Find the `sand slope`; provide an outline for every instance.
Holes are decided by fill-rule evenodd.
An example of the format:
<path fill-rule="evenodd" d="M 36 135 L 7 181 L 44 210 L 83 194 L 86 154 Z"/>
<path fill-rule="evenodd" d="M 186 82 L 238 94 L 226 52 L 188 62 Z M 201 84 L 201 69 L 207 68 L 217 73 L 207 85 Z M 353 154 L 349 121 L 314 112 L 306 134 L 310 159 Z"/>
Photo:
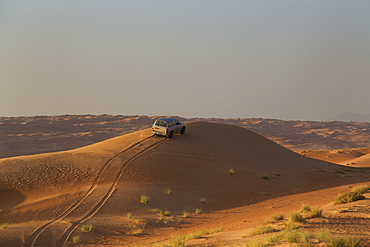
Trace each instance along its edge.
<path fill-rule="evenodd" d="M 125 216 L 129 213 L 141 218 L 145 218 L 148 223 L 148 232 L 155 233 L 168 227 L 157 221 L 158 215 L 151 210 L 157 208 L 170 211 L 173 216 L 180 217 L 184 210 L 191 211 L 198 207 L 207 212 L 247 205 L 270 198 L 329 187 L 353 182 L 354 177 L 343 177 L 334 172 L 339 166 L 329 163 L 301 156 L 255 133 L 243 128 L 231 125 L 201 122 L 192 122 L 187 125 L 187 134 L 168 140 L 162 137 L 152 136 L 150 130 L 144 130 L 111 139 L 86 147 L 64 152 L 0 159 L 0 222 L 22 225 L 16 231 L 24 231 L 25 242 L 31 236 L 33 230 L 52 220 L 56 222 L 51 228 L 41 234 L 37 243 L 47 246 L 57 246 L 62 233 L 68 226 L 58 221 L 70 219 L 78 223 L 91 222 L 102 227 L 120 229 L 120 237 L 116 237 L 117 245 L 135 243 L 129 230 L 132 224 Z M 139 197 L 144 194 L 150 196 L 151 200 L 149 204 L 139 203 Z M 20 242 L 19 237 L 7 237 L 7 245 Z M 89 242 L 97 244 L 104 240 L 92 235 Z M 171 187 L 172 191 L 171 195 L 164 194 L 164 190 Z M 178 223 L 172 222 L 170 226 L 182 228 Z M 200 203 L 201 198 L 205 199 L 207 203 Z M 29 227 L 31 220 L 36 227 Z M 235 171 L 234 175 L 229 174 L 230 169 Z M 75 208 L 71 205 L 81 201 Z M 366 178 L 358 176 L 357 181 Z"/>

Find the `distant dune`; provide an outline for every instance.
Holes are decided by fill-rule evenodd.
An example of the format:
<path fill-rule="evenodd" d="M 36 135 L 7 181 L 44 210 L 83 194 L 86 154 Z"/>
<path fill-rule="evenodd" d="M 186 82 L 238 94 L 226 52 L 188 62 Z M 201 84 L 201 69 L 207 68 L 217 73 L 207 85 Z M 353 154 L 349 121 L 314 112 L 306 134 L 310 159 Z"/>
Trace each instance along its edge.
<path fill-rule="evenodd" d="M 370 114 L 360 115 L 362 114 L 357 114 L 350 112 L 348 112 L 341 115 L 331 119 L 330 121 L 342 121 L 351 122 L 349 121 L 358 122 L 370 122 Z"/>
<path fill-rule="evenodd" d="M 28 246 L 62 246 L 71 241 L 70 236 L 81 235 L 86 245 L 103 246 L 108 243 L 113 246 L 129 245 L 136 246 L 146 246 L 153 242 L 168 239 L 169 234 L 184 232 L 202 227 L 209 228 L 222 224 L 228 225 L 235 221 L 241 222 L 240 217 L 249 211 L 241 210 L 234 213 L 225 210 L 232 210 L 261 202 L 267 199 L 276 200 L 280 197 L 332 188 L 336 186 L 367 181 L 370 175 L 362 170 L 352 172 L 350 177 L 336 172 L 342 166 L 302 156 L 279 145 L 249 130 L 233 125 L 197 121 L 187 123 L 188 130 L 184 136 L 177 135 L 172 139 L 152 135 L 149 128 L 113 138 L 91 145 L 68 151 L 0 159 L 0 198 L 7 198 L 0 201 L 0 222 L 9 224 L 8 230 L 0 231 L 0 246 L 20 246 L 23 242 Z M 252 212 L 251 219 L 282 205 L 297 205 L 301 199 L 297 201 L 276 202 Z M 93 233 L 83 233 L 80 226 L 85 223 L 90 223 L 96 227 Z M 317 195 L 311 194 L 310 201 L 318 203 L 329 200 Z M 139 239 L 132 231 L 145 227 L 145 237 Z M 196 208 L 201 209 L 204 214 L 191 213 L 191 218 L 183 218 L 184 211 L 193 213 Z M 150 196 L 150 202 L 146 204 L 140 202 L 140 195 Z M 168 211 L 171 217 L 159 215 L 159 210 Z M 170 187 L 171 193 L 165 193 Z"/>
<path fill-rule="evenodd" d="M 102 115 L 66 115 L 62 116 L 47 116 L 25 117 L 0 117 L 0 158 L 60 151 L 72 149 L 88 145 L 114 137 L 144 129 L 149 128 L 157 116 L 124 116 Z M 203 121 L 230 124 L 242 127 L 253 131 L 285 147 L 295 151 L 299 151 L 311 149 L 334 149 L 370 146 L 370 123 L 346 122 L 287 121 L 274 119 L 257 119 L 253 118 L 241 119 L 228 119 L 212 118 L 204 119 L 200 118 L 186 119 L 179 117 L 183 121 Z"/>

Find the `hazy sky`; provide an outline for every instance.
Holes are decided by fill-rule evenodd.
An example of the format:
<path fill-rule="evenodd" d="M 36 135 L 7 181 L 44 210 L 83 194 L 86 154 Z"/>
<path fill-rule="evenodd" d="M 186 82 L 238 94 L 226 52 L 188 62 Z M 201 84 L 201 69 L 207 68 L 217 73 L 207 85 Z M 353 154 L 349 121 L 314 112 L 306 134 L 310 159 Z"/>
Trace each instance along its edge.
<path fill-rule="evenodd" d="M 326 120 L 349 111 L 361 114 L 370 114 L 370 1 L 364 0 L 163 0 L 103 0 L 0 0 L 0 116 L 18 116 L 74 114 L 170 115 L 177 115 L 187 117 L 254 117 L 311 120 Z"/>

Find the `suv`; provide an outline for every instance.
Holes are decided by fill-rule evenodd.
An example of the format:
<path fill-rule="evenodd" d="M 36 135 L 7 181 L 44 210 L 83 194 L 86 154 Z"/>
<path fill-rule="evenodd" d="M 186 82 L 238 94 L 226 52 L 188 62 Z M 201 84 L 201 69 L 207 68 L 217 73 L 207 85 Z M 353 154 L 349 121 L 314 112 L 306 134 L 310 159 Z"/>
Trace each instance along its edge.
<path fill-rule="evenodd" d="M 161 118 L 156 120 L 152 126 L 152 132 L 156 135 L 161 135 L 170 138 L 172 138 L 174 133 L 180 133 L 182 136 L 185 132 L 185 128 L 186 130 L 185 124 L 174 118 Z"/>

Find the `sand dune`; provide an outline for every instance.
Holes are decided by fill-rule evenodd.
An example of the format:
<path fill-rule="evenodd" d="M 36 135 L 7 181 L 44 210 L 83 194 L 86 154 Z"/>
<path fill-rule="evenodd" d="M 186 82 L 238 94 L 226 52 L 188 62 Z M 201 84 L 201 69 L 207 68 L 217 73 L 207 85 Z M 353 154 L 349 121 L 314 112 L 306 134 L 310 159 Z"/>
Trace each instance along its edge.
<path fill-rule="evenodd" d="M 182 222 L 176 221 L 186 211 L 193 212 L 195 208 L 200 208 L 213 217 L 209 226 L 216 224 L 218 219 L 223 217 L 216 212 L 249 205 L 269 199 L 368 180 L 368 174 L 354 172 L 352 177 L 344 177 L 335 172 L 340 166 L 330 163 L 302 156 L 283 147 L 247 129 L 231 125 L 202 122 L 189 122 L 187 133 L 183 136 L 176 136 L 171 140 L 152 135 L 148 129 L 117 137 L 82 148 L 61 152 L 1 159 L 0 164 L 0 221 L 15 226 L 0 232 L 0 245 L 17 246 L 23 241 L 29 246 L 64 246 L 70 235 L 81 232 L 77 224 L 92 223 L 99 228 L 94 234 L 85 234 L 84 242 L 98 246 L 114 242 L 116 246 L 135 244 L 147 244 L 168 238 L 168 231 L 175 232 L 204 224 L 204 218 L 195 216 Z M 132 213 L 136 218 L 145 219 L 147 237 L 139 239 L 132 232 L 132 228 L 141 226 L 126 217 L 127 213 Z M 158 215 L 153 209 L 169 210 L 174 218 L 168 218 L 167 222 L 158 219 Z M 149 204 L 140 203 L 139 199 L 140 195 L 148 195 L 151 199 Z M 172 194 L 163 193 L 167 188 L 171 188 Z M 72 220 L 76 224 L 68 224 L 65 220 Z M 229 174 L 230 169 L 234 170 L 234 175 Z M 199 202 L 203 198 L 207 203 Z"/>
<path fill-rule="evenodd" d="M 85 146 L 111 138 L 148 128 L 157 116 L 92 115 L 64 115 L 58 116 L 14 117 L 0 117 L 0 158 L 69 150 Z M 230 119 L 212 118 L 205 119 L 201 118 L 187 119 L 176 117 L 184 121 L 203 121 L 235 125 L 249 129 L 277 143 L 294 151 L 299 151 L 313 149 L 338 149 L 370 146 L 370 135 L 369 131 L 370 123 L 362 122 L 345 122 L 287 121 L 275 119 L 247 118 Z"/>

